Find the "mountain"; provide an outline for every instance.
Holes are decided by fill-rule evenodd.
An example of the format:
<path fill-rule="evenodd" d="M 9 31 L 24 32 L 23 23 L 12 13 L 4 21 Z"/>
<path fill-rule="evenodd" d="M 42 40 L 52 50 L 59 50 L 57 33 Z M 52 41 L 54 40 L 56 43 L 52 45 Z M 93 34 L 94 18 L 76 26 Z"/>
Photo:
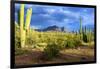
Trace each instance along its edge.
<path fill-rule="evenodd" d="M 45 31 L 61 31 L 61 30 L 58 26 L 54 25 L 55 26 L 50 26 L 42 30 Z"/>
<path fill-rule="evenodd" d="M 42 29 L 34 29 L 37 31 L 45 31 L 43 32 L 48 31 L 54 31 L 65 32 L 65 28 L 63 27 L 59 27 L 55 25 L 51 26 L 50 26 L 46 28 Z"/>

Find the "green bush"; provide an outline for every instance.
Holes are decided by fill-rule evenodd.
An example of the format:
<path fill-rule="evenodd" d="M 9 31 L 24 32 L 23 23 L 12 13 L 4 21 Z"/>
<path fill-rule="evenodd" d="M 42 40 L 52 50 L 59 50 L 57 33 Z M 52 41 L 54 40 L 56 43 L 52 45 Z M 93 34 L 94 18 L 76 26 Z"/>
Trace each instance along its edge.
<path fill-rule="evenodd" d="M 65 45 L 66 43 L 65 47 L 68 48 L 75 48 L 81 45 L 81 40 L 80 40 L 78 35 L 76 36 L 70 37 L 69 35 L 69 37 L 66 41 L 66 42 Z"/>
<path fill-rule="evenodd" d="M 15 55 L 23 55 L 31 53 L 31 50 L 26 49 L 16 48 L 15 51 Z"/>
<path fill-rule="evenodd" d="M 49 60 L 55 57 L 56 57 L 60 50 L 60 47 L 55 43 L 50 43 L 50 45 L 49 43 L 45 49 L 44 48 L 44 53 L 47 59 Z"/>
<path fill-rule="evenodd" d="M 31 45 L 36 44 L 36 41 L 30 37 L 27 37 L 26 41 L 26 45 L 30 45 L 33 46 Z"/>
<path fill-rule="evenodd" d="M 26 46 L 35 48 L 39 42 L 40 40 L 36 34 L 35 36 L 33 32 L 32 34 L 28 35 L 26 38 L 25 42 Z"/>
<path fill-rule="evenodd" d="M 21 38 L 17 37 L 15 39 L 15 48 L 21 48 L 20 43 L 20 39 Z"/>
<path fill-rule="evenodd" d="M 20 36 L 18 35 L 20 35 L 18 27 L 17 29 L 15 24 L 15 48 L 21 48 L 20 43 Z"/>
<path fill-rule="evenodd" d="M 81 40 L 77 40 L 77 39 L 73 41 L 75 41 L 74 45 L 75 43 L 75 47 L 77 47 L 81 46 Z"/>
<path fill-rule="evenodd" d="M 70 39 L 69 40 L 68 38 L 66 47 L 69 48 L 75 48 L 75 44 L 74 40 Z"/>

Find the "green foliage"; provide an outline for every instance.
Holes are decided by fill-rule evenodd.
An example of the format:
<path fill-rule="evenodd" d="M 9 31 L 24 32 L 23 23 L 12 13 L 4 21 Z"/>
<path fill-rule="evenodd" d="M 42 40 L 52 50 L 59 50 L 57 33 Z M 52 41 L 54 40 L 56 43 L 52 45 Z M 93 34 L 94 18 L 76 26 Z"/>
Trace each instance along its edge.
<path fill-rule="evenodd" d="M 77 33 L 73 32 L 75 33 L 61 32 L 54 31 L 40 32 L 33 30 L 35 29 L 31 29 L 30 28 L 29 33 L 26 37 L 25 42 L 25 46 L 32 47 L 34 48 L 41 47 L 45 48 L 49 46 L 46 45 L 53 44 L 51 45 L 55 44 L 56 46 L 55 45 L 55 49 L 57 45 L 57 47 L 61 48 L 59 49 L 70 48 L 75 48 L 82 45 L 82 42 L 87 42 L 94 41 L 94 34 L 91 32 L 90 31 L 88 32 L 86 28 L 84 29 L 86 30 L 81 30 L 81 35 L 80 32 L 75 32 Z M 16 30 L 15 28 L 16 33 L 15 40 L 16 44 L 15 42 L 16 48 L 18 45 L 19 47 L 21 43 L 20 42 L 20 28 L 16 23 L 16 28 L 15 26 Z M 80 39 L 81 36 L 82 39 Z M 82 25 L 81 28 L 82 29 Z"/>
<path fill-rule="evenodd" d="M 85 27 L 83 34 L 82 32 L 83 36 L 82 34 L 83 38 L 83 41 L 87 43 L 88 42 L 94 41 L 94 36 L 93 32 L 88 29 Z"/>
<path fill-rule="evenodd" d="M 27 54 L 31 52 L 31 50 L 19 48 L 16 48 L 15 51 L 15 55 L 22 55 Z"/>
<path fill-rule="evenodd" d="M 66 47 L 69 48 L 75 48 L 75 43 L 73 39 L 69 39 L 68 38 Z"/>
<path fill-rule="evenodd" d="M 74 48 L 75 47 L 74 42 L 74 41 L 69 39 L 68 41 L 67 39 L 67 43 L 66 47 L 70 48 Z"/>
<path fill-rule="evenodd" d="M 26 45 L 30 46 L 34 45 L 35 47 L 36 41 L 30 37 L 27 37 L 26 40 Z"/>
<path fill-rule="evenodd" d="M 45 49 L 44 48 L 44 52 L 45 54 L 47 59 L 49 60 L 55 57 L 56 57 L 60 50 L 60 47 L 55 43 L 50 43 L 50 45 L 49 43 Z"/>
<path fill-rule="evenodd" d="M 15 48 L 21 48 L 20 43 L 20 38 L 16 36 L 15 43 Z"/>
<path fill-rule="evenodd" d="M 19 31 L 19 27 L 16 23 L 15 25 L 15 48 L 21 48 L 20 43 L 20 36 L 18 35 L 20 35 Z"/>
<path fill-rule="evenodd" d="M 51 32 L 53 31 L 49 32 L 51 31 L 47 32 L 39 32 L 32 30 L 31 30 L 29 35 L 26 37 L 26 41 L 25 45 L 28 46 L 32 46 L 33 48 L 36 47 L 40 46 L 39 47 L 41 46 L 42 48 L 42 46 L 45 47 L 49 44 L 51 43 L 51 44 L 55 42 L 57 46 L 58 45 L 61 49 L 67 48 L 65 47 L 69 48 L 67 47 L 71 48 L 75 48 L 79 46 L 80 46 L 82 41 L 86 42 L 93 41 L 93 37 L 94 37 L 92 33 L 91 32 L 91 36 L 90 37 L 90 33 L 85 33 L 81 36 L 83 36 L 83 38 L 84 39 L 80 40 L 80 34 L 76 33 L 78 34 L 71 33 L 59 32 Z M 18 29 L 16 29 L 16 36 L 15 39 L 16 37 L 15 41 L 16 39 L 15 43 L 16 41 L 16 45 L 19 44 L 20 44 L 20 39 L 18 38 L 20 38 Z"/>

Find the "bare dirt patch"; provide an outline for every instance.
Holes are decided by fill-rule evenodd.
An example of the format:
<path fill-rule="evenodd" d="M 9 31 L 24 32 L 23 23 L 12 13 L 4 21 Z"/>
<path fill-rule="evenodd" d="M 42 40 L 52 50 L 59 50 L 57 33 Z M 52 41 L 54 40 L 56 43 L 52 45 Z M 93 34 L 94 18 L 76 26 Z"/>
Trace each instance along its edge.
<path fill-rule="evenodd" d="M 46 60 L 43 51 L 37 50 L 35 49 L 33 50 L 29 53 L 21 55 L 16 55 L 15 58 L 15 62 L 16 66 L 21 65 L 29 65 L 40 64 L 44 64 L 59 63 L 64 63 L 77 62 L 81 62 L 94 61 L 94 49 L 66 49 L 61 51 L 58 55 L 58 56 L 50 60 Z"/>

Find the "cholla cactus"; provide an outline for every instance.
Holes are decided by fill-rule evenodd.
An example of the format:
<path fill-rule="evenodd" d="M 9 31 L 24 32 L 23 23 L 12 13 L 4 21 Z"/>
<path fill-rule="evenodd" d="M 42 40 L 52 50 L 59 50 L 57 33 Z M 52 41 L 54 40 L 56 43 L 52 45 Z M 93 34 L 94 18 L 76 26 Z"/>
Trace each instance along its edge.
<path fill-rule="evenodd" d="M 29 32 L 28 33 L 29 29 L 31 18 L 32 12 L 32 8 L 31 8 L 27 10 L 26 21 L 24 25 L 24 4 L 21 4 L 20 10 L 19 14 L 20 12 L 19 18 L 20 16 L 20 22 L 19 20 L 20 24 L 20 41 L 22 49 L 24 46 L 25 48 L 25 44 L 26 34 L 30 33 Z"/>

